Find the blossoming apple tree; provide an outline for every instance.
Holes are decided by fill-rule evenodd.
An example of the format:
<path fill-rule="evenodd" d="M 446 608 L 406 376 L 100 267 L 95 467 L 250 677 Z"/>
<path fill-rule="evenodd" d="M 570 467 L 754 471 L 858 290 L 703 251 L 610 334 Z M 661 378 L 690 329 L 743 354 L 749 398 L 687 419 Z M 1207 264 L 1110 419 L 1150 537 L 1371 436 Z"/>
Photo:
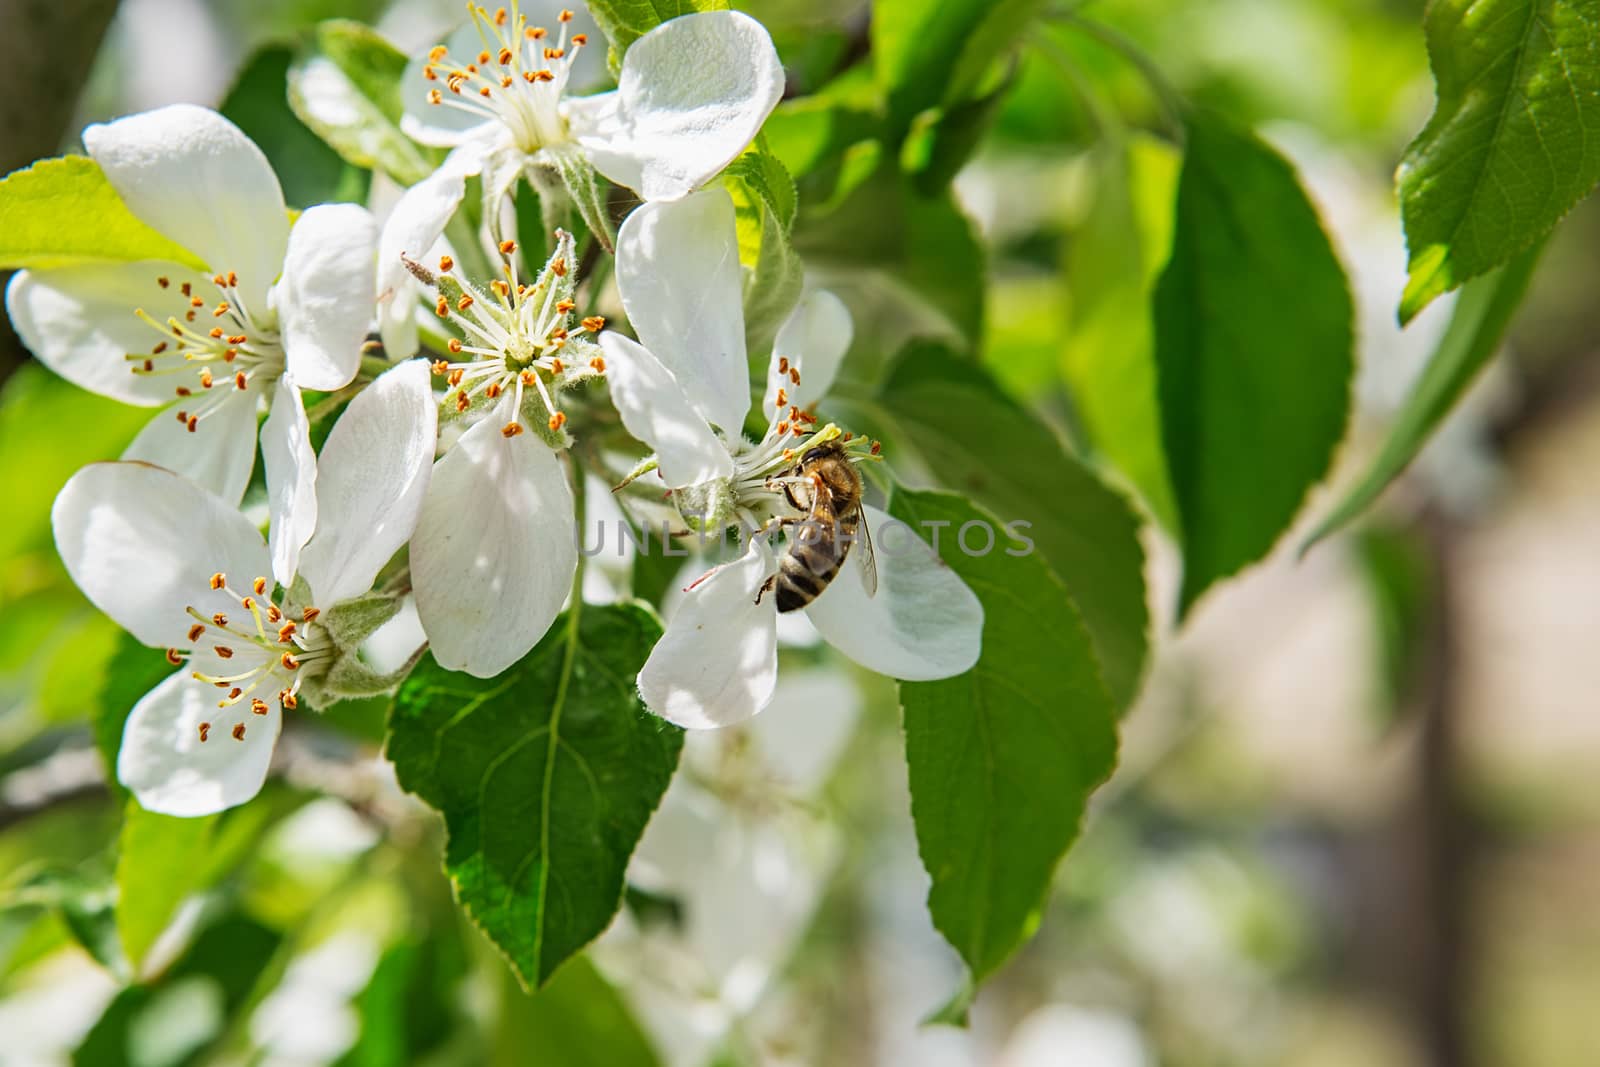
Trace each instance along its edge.
<path fill-rule="evenodd" d="M 1352 365 L 1352 304 L 1339 259 L 1293 167 L 1257 133 L 1181 98 L 1128 42 L 1067 5 L 881 0 L 855 59 L 819 80 L 814 59 L 784 53 L 758 20 L 715 0 L 593 0 L 587 12 L 470 5 L 460 31 L 411 57 L 356 22 L 326 22 L 292 59 L 279 104 L 369 196 L 285 198 L 300 162 L 211 108 L 179 104 L 88 126 L 80 153 L 43 160 L 0 181 L 0 264 L 13 269 L 6 311 L 35 359 L 76 386 L 155 413 L 122 452 L 72 473 L 53 502 L 53 540 L 74 583 L 129 635 L 95 714 L 108 765 L 138 811 L 199 819 L 257 802 L 281 737 L 352 700 L 382 701 L 384 752 L 402 788 L 441 813 L 455 898 L 527 988 L 541 987 L 613 922 L 628 888 L 629 859 L 676 770 L 685 731 L 722 729 L 762 713 L 785 686 L 786 626 L 815 631 L 841 658 L 898 685 L 914 828 L 933 922 L 968 967 L 949 1019 L 1026 940 L 1093 793 L 1115 771 L 1118 720 L 1138 695 L 1150 641 L 1142 530 L 1162 529 L 1183 551 L 1178 620 L 1212 587 L 1264 557 L 1299 517 L 1344 436 Z M 987 359 L 984 259 L 950 185 L 1011 91 L 1016 54 L 1047 24 L 1131 61 L 1166 108 L 1164 136 L 1182 153 L 1158 271 L 1116 253 L 1142 239 L 1110 206 L 1106 286 L 1126 285 L 1148 329 L 1072 365 L 1073 443 L 1009 395 Z M 1600 177 L 1600 13 L 1590 1 L 1559 5 L 1549 33 L 1521 38 L 1514 65 L 1487 61 L 1468 23 L 1503 32 L 1481 9 L 1528 10 L 1529 0 L 1429 7 L 1439 105 L 1398 175 L 1411 261 L 1402 318 L 1458 288 L 1455 324 L 1366 480 L 1326 514 L 1313 540 L 1349 521 L 1405 464 L 1494 349 L 1547 231 Z M 815 528 L 857 530 L 801 612 L 781 612 L 773 588 Z M 1102 121 L 1097 159 L 1126 168 L 1128 131 Z M 620 576 L 589 548 L 628 541 Z M 1077 106 L 1102 116 L 1111 105 L 1087 79 Z M 817 456 L 835 457 L 843 483 L 825 481 Z M 887 305 L 911 328 L 880 329 Z"/>

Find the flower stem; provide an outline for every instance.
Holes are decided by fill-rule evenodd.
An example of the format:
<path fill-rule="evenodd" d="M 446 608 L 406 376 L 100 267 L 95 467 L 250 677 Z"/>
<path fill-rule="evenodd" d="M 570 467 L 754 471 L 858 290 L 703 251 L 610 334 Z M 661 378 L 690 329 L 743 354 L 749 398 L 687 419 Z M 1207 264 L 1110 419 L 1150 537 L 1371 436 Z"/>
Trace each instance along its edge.
<path fill-rule="evenodd" d="M 571 480 L 574 506 L 574 532 L 579 550 L 573 581 L 569 614 L 569 628 L 574 641 L 583 600 L 582 594 L 588 555 L 583 550 L 586 540 L 586 478 L 583 464 L 572 451 L 568 450 L 568 469 Z"/>

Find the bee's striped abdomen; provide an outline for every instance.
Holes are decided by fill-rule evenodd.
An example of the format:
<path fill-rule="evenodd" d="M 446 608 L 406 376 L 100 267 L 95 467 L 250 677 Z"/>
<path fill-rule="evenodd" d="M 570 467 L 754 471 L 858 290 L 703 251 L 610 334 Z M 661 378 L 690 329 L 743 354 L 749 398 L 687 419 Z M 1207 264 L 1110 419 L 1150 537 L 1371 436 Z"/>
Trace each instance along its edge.
<path fill-rule="evenodd" d="M 856 529 L 855 516 L 839 519 L 833 524 L 813 523 L 809 537 L 803 536 L 792 543 L 780 562 L 776 585 L 778 612 L 789 612 L 803 608 L 823 592 L 836 575 L 848 551 Z"/>

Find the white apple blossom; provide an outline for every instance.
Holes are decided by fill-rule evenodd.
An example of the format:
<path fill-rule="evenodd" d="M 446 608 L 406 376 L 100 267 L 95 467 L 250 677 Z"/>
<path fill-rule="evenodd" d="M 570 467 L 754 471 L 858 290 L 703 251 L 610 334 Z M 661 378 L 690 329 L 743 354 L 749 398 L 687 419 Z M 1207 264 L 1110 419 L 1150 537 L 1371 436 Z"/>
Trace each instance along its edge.
<path fill-rule="evenodd" d="M 545 634 L 567 597 L 578 564 L 573 497 L 555 450 L 570 443 L 556 398 L 558 391 L 605 371 L 601 349 L 589 336 L 604 327 L 602 317 L 577 318 L 572 236 L 558 231 L 555 250 L 537 280 L 524 285 L 517 275 L 515 242 L 501 243 L 503 274 L 482 290 L 461 278 L 449 257 L 442 258 L 436 275 L 416 264 L 414 270 L 437 288 L 437 313 L 460 329 L 447 345 L 452 358 L 433 365 L 451 388 L 442 401 L 443 418 L 474 420 L 438 462 L 411 548 L 411 570 L 419 615 L 436 660 L 444 667 L 490 678 L 515 663 Z"/>
<path fill-rule="evenodd" d="M 807 446 L 841 436 L 834 426 L 817 429 L 810 408 L 825 393 L 850 342 L 849 313 L 831 293 L 811 292 L 781 327 L 771 356 L 763 407 L 769 425 L 760 443 L 750 443 L 741 433 L 750 404 L 735 214 L 727 191 L 713 188 L 676 202 L 645 204 L 626 219 L 617 239 L 617 285 L 639 343 L 612 332 L 601 334 L 612 398 L 628 431 L 654 450 L 661 479 L 710 528 L 737 521 L 751 532 L 793 512 L 781 490 Z M 690 586 L 638 677 L 640 692 L 651 710 L 686 728 L 714 728 L 747 719 L 767 706 L 776 687 L 778 606 L 768 589 L 779 560 L 763 536 L 753 536 L 742 558 L 718 567 Z M 804 612 L 823 637 L 857 663 L 893 677 L 921 681 L 963 673 L 978 660 L 983 608 L 971 590 L 909 528 L 895 524 L 896 537 L 877 552 L 878 589 L 870 593 L 858 567 L 848 562 Z M 864 510 L 868 527 L 887 531 L 893 520 L 869 505 Z M 843 435 L 855 460 L 870 455 L 862 440 Z"/>
<path fill-rule="evenodd" d="M 505 234 L 501 210 L 519 178 L 526 177 L 547 201 L 571 195 L 591 228 L 608 241 L 610 224 L 594 171 L 650 201 L 679 199 L 706 183 L 747 147 L 782 96 L 786 76 L 769 35 L 757 20 L 735 11 L 699 12 L 668 20 L 637 39 L 624 55 L 617 90 L 577 98 L 566 93 L 574 61 L 588 43 L 586 34 L 567 34 L 572 12 L 562 11 L 554 34 L 534 24 L 514 4 L 510 11 L 471 7 L 473 22 L 448 45 L 437 46 L 407 71 L 405 131 L 421 142 L 453 149 L 438 171 L 406 192 L 386 223 L 380 257 L 383 341 L 393 356 L 409 355 L 416 348 L 412 284 L 399 259 L 426 255 L 463 199 L 467 177 L 482 175 L 485 220 L 497 242 Z"/>
<path fill-rule="evenodd" d="M 314 464 L 300 389 L 336 390 L 351 382 L 359 367 L 361 343 L 374 316 L 376 224 L 366 209 L 350 204 L 312 206 L 291 226 L 279 182 L 262 152 L 235 125 L 212 110 L 175 104 L 85 129 L 86 148 L 133 214 L 205 263 L 207 274 L 170 261 L 101 262 L 19 272 L 7 288 L 7 308 L 22 340 L 46 366 L 86 389 L 136 405 L 172 404 L 166 416 L 152 420 L 123 454 L 182 473 L 236 504 L 249 482 L 256 449 L 258 407 L 271 404 L 260 433 L 274 511 L 274 571 L 282 581 L 293 572 L 294 557 L 315 523 Z M 298 527 L 281 519 L 296 504 Z"/>
<path fill-rule="evenodd" d="M 380 570 L 412 533 L 429 478 L 436 439 L 435 407 L 426 366 L 419 361 L 393 368 L 355 398 L 332 431 L 321 456 L 316 530 L 300 560 L 299 579 L 280 597 L 274 597 L 268 549 L 256 528 L 229 501 L 169 470 L 138 462 L 93 464 L 77 472 L 58 496 L 51 514 L 57 547 L 73 579 L 95 604 L 146 645 L 166 648 L 169 661 L 182 667 L 137 702 L 126 722 L 117 768 L 118 777 L 148 810 L 187 816 L 208 814 L 244 802 L 260 791 L 281 726 L 283 709 L 293 709 L 305 687 L 336 693 L 344 677 L 371 685 L 353 647 L 392 610 L 367 595 Z"/>

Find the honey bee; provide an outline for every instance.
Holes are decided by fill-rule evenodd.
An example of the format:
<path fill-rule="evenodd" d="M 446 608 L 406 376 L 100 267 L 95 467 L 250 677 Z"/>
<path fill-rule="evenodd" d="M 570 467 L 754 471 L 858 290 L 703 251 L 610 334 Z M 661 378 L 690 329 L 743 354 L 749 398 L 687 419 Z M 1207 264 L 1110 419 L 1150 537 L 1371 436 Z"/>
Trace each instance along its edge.
<path fill-rule="evenodd" d="M 876 594 L 877 580 L 874 553 L 862 504 L 863 482 L 842 443 L 835 439 L 805 451 L 784 490 L 791 504 L 805 515 L 796 525 L 775 580 L 778 612 L 798 611 L 816 599 L 834 579 L 859 534 L 862 549 L 856 554 L 868 596 Z"/>

